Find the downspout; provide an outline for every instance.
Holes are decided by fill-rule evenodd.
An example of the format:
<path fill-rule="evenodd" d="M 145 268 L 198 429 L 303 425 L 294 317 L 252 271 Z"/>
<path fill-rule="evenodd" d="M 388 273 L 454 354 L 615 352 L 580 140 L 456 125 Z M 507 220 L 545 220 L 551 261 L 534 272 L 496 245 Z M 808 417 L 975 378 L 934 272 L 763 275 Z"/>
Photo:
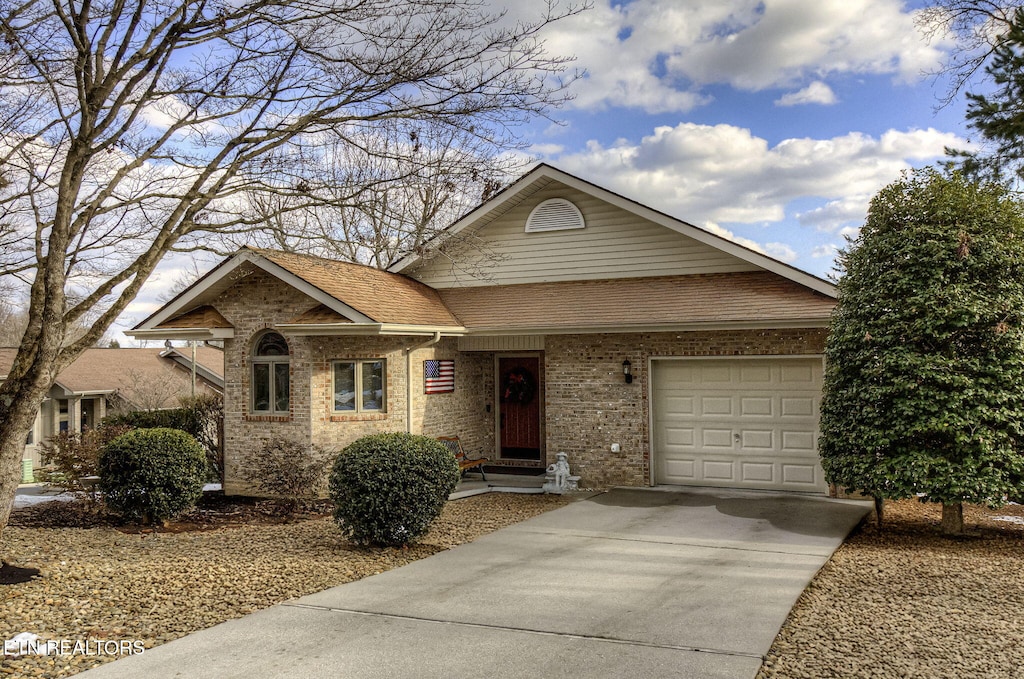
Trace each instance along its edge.
<path fill-rule="evenodd" d="M 411 354 L 416 350 L 437 344 L 441 339 L 441 331 L 436 331 L 431 339 L 417 345 L 405 349 L 406 363 L 407 389 L 406 427 L 407 433 L 412 433 L 413 395 L 412 364 Z"/>

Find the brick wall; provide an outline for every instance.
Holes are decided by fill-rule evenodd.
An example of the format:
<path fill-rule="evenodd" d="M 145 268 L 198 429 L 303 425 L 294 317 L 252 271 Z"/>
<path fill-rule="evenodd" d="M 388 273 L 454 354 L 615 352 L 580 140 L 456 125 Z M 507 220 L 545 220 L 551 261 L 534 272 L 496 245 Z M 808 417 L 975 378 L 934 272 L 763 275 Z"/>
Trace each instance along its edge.
<path fill-rule="evenodd" d="M 546 336 L 545 344 L 546 410 L 547 414 L 546 451 L 549 464 L 557 452 L 567 452 L 574 474 L 581 475 L 581 486 L 598 488 L 616 485 L 641 486 L 650 484 L 650 445 L 647 360 L 652 357 L 693 356 L 794 355 L 823 353 L 826 330 L 822 329 L 782 330 Z M 633 384 L 625 384 L 621 364 L 627 359 L 632 363 Z M 621 452 L 611 453 L 611 443 L 620 443 Z"/>
<path fill-rule="evenodd" d="M 406 430 L 407 391 L 405 350 L 426 340 L 421 337 L 287 337 L 291 354 L 291 412 L 285 417 L 253 416 L 249 411 L 250 352 L 252 339 L 264 330 L 291 319 L 318 303 L 262 271 L 242 277 L 213 304 L 235 327 L 235 338 L 225 343 L 225 491 L 230 494 L 248 490 L 238 479 L 238 470 L 263 441 L 276 436 L 315 443 L 334 452 L 364 434 Z M 823 352 L 825 329 L 546 336 L 543 355 L 546 466 L 558 451 L 566 452 L 584 487 L 643 486 L 650 482 L 649 440 L 648 361 L 651 357 L 817 354 Z M 435 345 L 416 350 L 412 356 L 413 431 L 433 436 L 459 435 L 468 451 L 494 457 L 494 356 L 492 352 L 458 352 L 455 339 L 447 338 Z M 351 414 L 333 413 L 331 372 L 333 359 L 384 358 L 387 366 L 387 408 L 385 413 Z M 446 358 L 456 360 L 456 390 L 452 394 L 423 394 L 423 360 Z M 630 360 L 635 381 L 627 386 L 622 375 L 622 361 Z M 620 443 L 621 452 L 611 453 L 611 443 Z"/>
<path fill-rule="evenodd" d="M 290 413 L 286 416 L 257 416 L 250 413 L 251 352 L 253 339 L 263 331 L 291 319 L 319 303 L 271 276 L 258 271 L 242 278 L 216 300 L 214 306 L 235 327 L 234 338 L 225 342 L 225 493 L 240 494 L 253 492 L 239 477 L 239 470 L 267 439 L 278 437 L 317 444 L 332 454 L 363 435 L 406 430 L 407 407 L 406 349 L 421 344 L 429 338 L 389 336 L 343 337 L 286 337 L 290 351 Z M 446 338 L 436 345 L 412 352 L 413 402 L 413 431 L 433 436 L 460 435 L 468 451 L 493 451 L 493 416 L 485 411 L 494 393 L 491 354 L 458 354 L 455 339 Z M 332 362 L 336 360 L 377 358 L 386 360 L 386 410 L 381 413 L 336 413 L 333 409 Z M 456 360 L 456 392 L 449 394 L 423 394 L 423 361 L 432 358 L 452 358 Z"/>
<path fill-rule="evenodd" d="M 316 305 L 314 301 L 277 279 L 259 271 L 239 279 L 228 291 L 221 294 L 213 305 L 234 327 L 234 338 L 225 342 L 225 404 L 224 440 L 225 494 L 244 493 L 247 487 L 238 477 L 238 471 L 248 455 L 270 437 L 281 437 L 308 442 L 310 435 L 309 398 L 310 372 L 307 366 L 310 352 L 307 338 L 287 337 L 290 355 L 290 383 L 291 387 L 290 414 L 284 417 L 252 416 L 249 387 L 251 372 L 249 358 L 253 339 L 263 331 L 288 320 Z"/>
<path fill-rule="evenodd" d="M 413 356 L 413 377 L 414 381 L 413 420 L 414 430 L 432 436 L 459 436 L 465 450 L 472 458 L 481 455 L 494 459 L 494 385 L 493 354 L 485 352 L 458 353 L 456 338 L 448 338 L 433 347 L 417 351 Z M 452 394 L 423 394 L 423 361 L 429 359 L 454 359 L 456 387 Z"/>

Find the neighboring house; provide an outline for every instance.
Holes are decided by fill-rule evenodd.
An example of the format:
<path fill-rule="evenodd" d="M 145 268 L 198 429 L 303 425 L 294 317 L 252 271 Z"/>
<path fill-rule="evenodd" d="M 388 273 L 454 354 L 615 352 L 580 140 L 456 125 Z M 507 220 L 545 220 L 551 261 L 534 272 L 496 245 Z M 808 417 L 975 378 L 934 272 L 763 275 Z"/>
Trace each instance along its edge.
<path fill-rule="evenodd" d="M 262 441 L 277 434 L 337 450 L 366 433 L 403 430 L 430 435 L 459 435 L 467 450 L 488 455 L 496 464 L 543 469 L 563 450 L 584 486 L 685 484 L 827 492 L 817 452 L 824 340 L 836 293 L 831 283 L 543 164 L 451 226 L 442 237 L 385 271 L 302 255 L 246 249 L 229 258 L 130 332 L 139 338 L 222 339 L 225 346 L 225 491 L 245 492 L 238 473 Z"/>
<path fill-rule="evenodd" d="M 41 407 L 27 441 L 25 459 L 33 459 L 33 467 L 41 467 L 40 445 L 55 433 L 68 430 L 77 431 L 96 426 L 111 411 L 119 409 L 156 409 L 176 407 L 179 397 L 191 395 L 192 352 L 190 348 L 128 348 L 122 349 L 90 348 L 58 375 Z M 223 351 L 218 347 L 196 346 L 196 393 L 224 393 L 224 369 Z M 16 348 L 0 348 L 0 383 L 4 380 L 15 358 Z"/>

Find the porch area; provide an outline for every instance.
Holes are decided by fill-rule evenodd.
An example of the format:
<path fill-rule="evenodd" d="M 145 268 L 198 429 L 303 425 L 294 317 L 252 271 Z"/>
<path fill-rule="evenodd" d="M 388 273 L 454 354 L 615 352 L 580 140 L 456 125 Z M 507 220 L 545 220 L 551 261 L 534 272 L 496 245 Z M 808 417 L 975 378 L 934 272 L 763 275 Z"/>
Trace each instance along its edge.
<path fill-rule="evenodd" d="M 448 500 L 454 500 L 490 492 L 498 492 L 539 494 L 543 492 L 542 488 L 545 478 L 544 473 L 533 475 L 486 472 L 486 480 L 482 479 L 480 474 L 471 472 L 462 478 Z"/>

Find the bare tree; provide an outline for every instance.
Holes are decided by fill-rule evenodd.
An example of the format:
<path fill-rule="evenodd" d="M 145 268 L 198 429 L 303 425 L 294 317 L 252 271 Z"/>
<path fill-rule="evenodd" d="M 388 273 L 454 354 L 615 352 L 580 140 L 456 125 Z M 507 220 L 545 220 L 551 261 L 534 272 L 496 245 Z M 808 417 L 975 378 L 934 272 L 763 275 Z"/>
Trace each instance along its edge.
<path fill-rule="evenodd" d="M 10 184 L 0 192 L 0 274 L 27 288 L 28 323 L 8 379 L 0 388 L 0 532 L 7 523 L 17 483 L 23 445 L 37 408 L 55 375 L 97 340 L 128 305 L 167 252 L 216 248 L 216 237 L 239 237 L 278 225 L 301 228 L 308 220 L 287 218 L 339 198 L 314 170 L 333 140 L 374 153 L 363 141 L 379 130 L 429 122 L 496 149 L 515 146 L 514 126 L 548 112 L 565 97 L 565 58 L 548 56 L 537 36 L 545 25 L 580 9 L 550 6 L 533 23 L 513 22 L 489 12 L 484 0 L 161 0 L 127 3 L 119 0 L 14 0 L 0 4 L 0 164 Z M 69 326 L 91 316 L 90 330 L 73 342 L 66 342 Z M 360 187 L 350 186 L 348 198 L 354 203 Z"/>
<path fill-rule="evenodd" d="M 941 100 L 943 106 L 949 104 L 969 83 L 991 58 L 1011 27 L 1015 10 L 1024 6 L 1024 0 L 933 0 L 932 4 L 918 14 L 917 24 L 922 31 L 934 38 L 952 38 L 955 44 L 947 60 L 937 75 L 949 76 L 949 85 Z"/>
<path fill-rule="evenodd" d="M 320 249 L 317 253 L 386 268 L 402 254 L 418 249 L 473 206 L 486 199 L 524 167 L 523 160 L 518 156 L 494 153 L 493 149 L 466 131 L 428 123 L 414 126 L 400 125 L 365 140 L 370 153 L 352 145 L 334 145 L 326 171 L 339 199 L 314 215 L 321 238 L 307 241 Z M 393 176 L 402 176 L 402 182 L 389 181 Z"/>
<path fill-rule="evenodd" d="M 174 367 L 167 365 L 161 367 L 157 374 L 133 369 L 126 369 L 118 380 L 117 401 L 119 405 L 112 409 L 114 414 L 137 410 L 151 411 L 176 406 L 180 398 L 188 395 L 186 382 Z"/>

